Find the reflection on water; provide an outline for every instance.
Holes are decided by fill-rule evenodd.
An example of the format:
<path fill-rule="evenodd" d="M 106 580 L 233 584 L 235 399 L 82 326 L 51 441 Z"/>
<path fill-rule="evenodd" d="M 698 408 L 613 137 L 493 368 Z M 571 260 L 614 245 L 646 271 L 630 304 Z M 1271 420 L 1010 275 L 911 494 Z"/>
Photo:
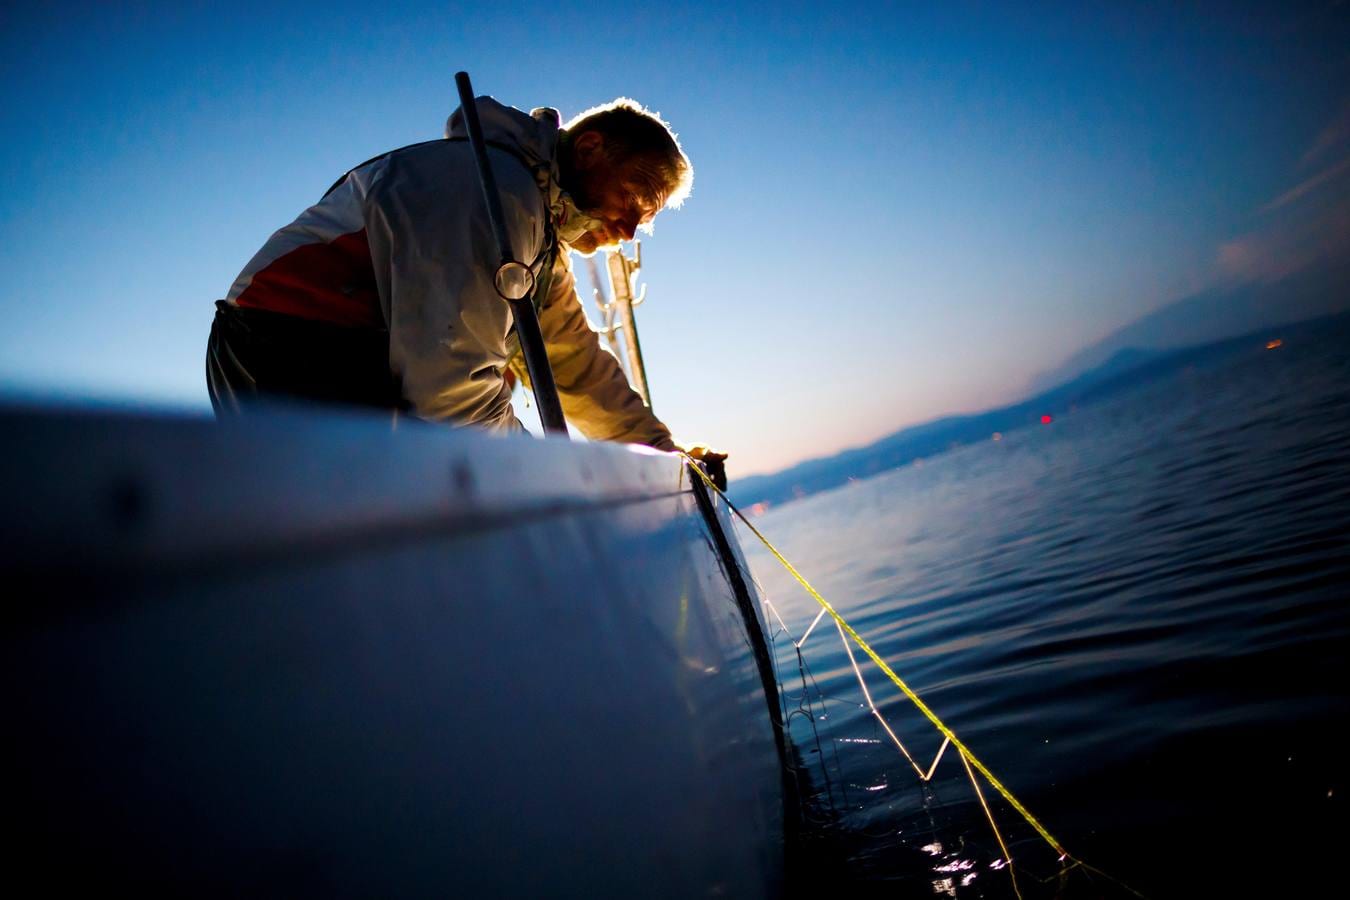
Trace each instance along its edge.
<path fill-rule="evenodd" d="M 765 513 L 757 524 L 1072 853 L 1152 896 L 1310 893 L 1344 891 L 1346 879 L 1332 865 L 1347 831 L 1341 806 L 1350 637 L 1350 319 L 1281 334 L 1054 420 Z M 804 669 L 783 634 L 775 639 L 794 743 L 816 786 L 814 827 L 803 852 L 817 870 L 890 896 L 1012 896 L 1001 850 L 955 752 L 949 752 L 923 784 L 872 714 L 847 656 L 827 619 L 803 646 Z M 1044 842 L 986 785 L 1023 896 L 1128 896 L 1102 877 L 1078 870 L 1067 874 Z M 922 768 L 938 754 L 943 739 L 866 659 L 858 660 L 877 707 Z M 746 535 L 742 538 L 756 576 L 793 634 L 801 635 L 819 610 Z"/>

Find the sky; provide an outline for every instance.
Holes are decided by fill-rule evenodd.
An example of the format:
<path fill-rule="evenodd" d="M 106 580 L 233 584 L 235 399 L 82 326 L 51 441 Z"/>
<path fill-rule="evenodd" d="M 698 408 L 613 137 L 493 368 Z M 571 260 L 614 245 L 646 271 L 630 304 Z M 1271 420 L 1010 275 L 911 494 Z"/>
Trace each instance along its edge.
<path fill-rule="evenodd" d="M 1019 399 L 1033 377 L 1142 315 L 1195 291 L 1308 265 L 1342 246 L 1326 240 L 1328 228 L 1346 227 L 1350 177 L 1350 4 L 1036 4 L 700 4 L 206 3 L 10 4 L 0 14 L 0 271 L 0 392 L 201 411 L 209 408 L 202 363 L 214 305 L 255 251 L 353 165 L 397 146 L 438 137 L 456 103 L 453 72 L 468 69 L 478 91 L 523 109 L 553 105 L 566 117 L 623 94 L 659 111 L 675 128 L 696 169 L 694 192 L 682 209 L 663 213 L 642 246 L 647 299 L 638 316 L 655 409 L 679 437 L 729 450 L 732 476 L 759 473 L 870 441 L 910 424 Z"/>

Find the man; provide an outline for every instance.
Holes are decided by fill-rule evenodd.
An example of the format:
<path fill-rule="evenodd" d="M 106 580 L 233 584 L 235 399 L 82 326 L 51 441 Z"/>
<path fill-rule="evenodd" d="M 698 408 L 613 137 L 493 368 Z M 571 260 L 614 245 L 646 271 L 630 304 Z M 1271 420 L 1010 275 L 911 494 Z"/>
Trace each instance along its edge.
<path fill-rule="evenodd" d="M 523 429 L 511 407 L 506 368 L 517 346 L 509 306 L 494 289 L 495 246 L 461 111 L 447 122 L 446 138 L 394 150 L 350 170 L 318 203 L 271 237 L 245 268 L 218 309 L 207 348 L 207 383 L 217 414 L 237 412 L 251 400 L 272 395 L 405 411 L 422 418 L 510 431 Z M 590 439 L 642 443 L 664 451 L 677 449 L 666 426 L 647 408 L 587 322 L 576 291 L 567 250 L 588 254 L 631 238 L 663 208 L 680 206 L 692 187 L 693 168 L 664 120 L 625 98 L 582 113 L 564 128 L 551 108 L 527 114 L 482 96 L 476 102 L 516 256 L 530 264 L 540 289 L 534 298 L 565 416 Z"/>

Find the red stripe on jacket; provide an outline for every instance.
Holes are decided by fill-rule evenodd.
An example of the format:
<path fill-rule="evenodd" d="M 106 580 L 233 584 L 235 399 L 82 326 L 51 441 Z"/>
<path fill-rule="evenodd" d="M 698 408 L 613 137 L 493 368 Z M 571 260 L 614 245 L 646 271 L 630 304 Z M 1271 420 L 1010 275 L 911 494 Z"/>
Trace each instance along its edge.
<path fill-rule="evenodd" d="M 288 252 L 254 274 L 248 286 L 236 299 L 237 305 L 343 325 L 380 328 L 386 327 L 380 305 L 366 232 L 362 230 L 340 236 L 330 242 L 306 244 Z"/>

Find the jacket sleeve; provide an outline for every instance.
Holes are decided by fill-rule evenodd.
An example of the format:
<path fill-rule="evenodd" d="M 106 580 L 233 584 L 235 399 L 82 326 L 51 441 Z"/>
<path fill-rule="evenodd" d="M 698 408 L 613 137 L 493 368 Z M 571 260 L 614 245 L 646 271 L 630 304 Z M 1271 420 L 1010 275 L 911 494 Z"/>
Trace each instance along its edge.
<path fill-rule="evenodd" d="M 587 320 L 577 293 L 575 280 L 565 248 L 555 265 L 552 285 L 540 314 L 540 323 L 566 418 L 589 439 L 645 444 L 667 452 L 675 449 L 669 430 L 651 411 L 629 384 L 617 359 L 600 343 L 599 336 Z"/>
<path fill-rule="evenodd" d="M 502 374 L 507 362 L 506 336 L 511 324 L 510 307 L 495 291 L 496 248 L 471 160 L 456 161 L 430 151 L 398 161 L 370 191 L 365 208 L 367 236 L 384 315 L 390 332 L 390 368 L 402 381 L 403 395 L 419 418 L 482 426 L 497 431 L 523 430 L 511 406 L 509 389 Z M 538 254 L 542 240 L 542 199 L 525 169 L 512 159 L 504 156 L 496 166 L 505 214 L 517 257 L 529 260 Z"/>

